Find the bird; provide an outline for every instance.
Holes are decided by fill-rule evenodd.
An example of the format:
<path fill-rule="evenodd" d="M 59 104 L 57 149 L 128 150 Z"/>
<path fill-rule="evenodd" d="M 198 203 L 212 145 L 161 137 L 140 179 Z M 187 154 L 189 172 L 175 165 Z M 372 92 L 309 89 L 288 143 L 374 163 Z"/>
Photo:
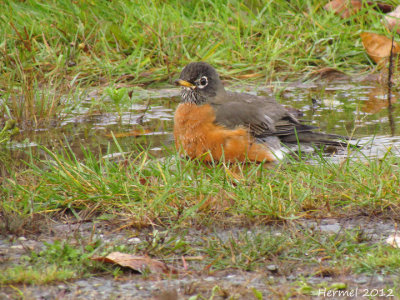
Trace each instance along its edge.
<path fill-rule="evenodd" d="M 201 159 L 206 162 L 220 161 L 239 162 L 251 161 L 256 162 L 272 162 L 283 159 L 282 144 L 294 144 L 303 143 L 319 145 L 329 145 L 337 147 L 346 145 L 341 139 L 347 139 L 347 137 L 314 131 L 318 128 L 301 122 L 296 116 L 272 97 L 258 96 L 252 94 L 233 92 L 226 90 L 215 68 L 206 62 L 191 62 L 184 67 L 179 76 L 173 83 L 181 88 L 181 103 L 177 106 L 174 116 L 174 126 L 173 130 L 176 148 L 181 153 L 192 159 Z"/>

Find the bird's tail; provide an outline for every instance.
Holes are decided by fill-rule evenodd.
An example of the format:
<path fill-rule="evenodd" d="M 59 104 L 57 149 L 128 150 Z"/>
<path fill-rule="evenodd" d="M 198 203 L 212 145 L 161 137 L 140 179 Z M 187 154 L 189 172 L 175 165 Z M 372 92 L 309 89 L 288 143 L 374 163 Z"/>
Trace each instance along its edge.
<path fill-rule="evenodd" d="M 348 145 L 350 140 L 353 140 L 349 137 L 340 135 L 321 133 L 322 132 L 306 131 L 304 132 L 299 132 L 295 134 L 292 134 L 284 136 L 280 136 L 281 140 L 284 144 L 289 144 L 304 143 L 318 145 L 323 145 L 346 148 Z"/>

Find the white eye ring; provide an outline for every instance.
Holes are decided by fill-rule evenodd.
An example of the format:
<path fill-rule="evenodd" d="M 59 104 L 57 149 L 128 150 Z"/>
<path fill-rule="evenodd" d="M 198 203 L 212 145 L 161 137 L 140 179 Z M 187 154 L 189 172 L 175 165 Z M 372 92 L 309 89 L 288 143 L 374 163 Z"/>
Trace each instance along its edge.
<path fill-rule="evenodd" d="M 206 76 L 202 76 L 201 78 L 196 81 L 197 85 L 198 88 L 202 89 L 208 85 L 208 78 Z"/>

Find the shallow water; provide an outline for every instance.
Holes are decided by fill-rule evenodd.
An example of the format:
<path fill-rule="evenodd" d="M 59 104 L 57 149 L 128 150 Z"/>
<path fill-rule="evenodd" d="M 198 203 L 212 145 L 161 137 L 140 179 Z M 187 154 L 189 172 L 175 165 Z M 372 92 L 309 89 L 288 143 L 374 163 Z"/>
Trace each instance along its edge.
<path fill-rule="evenodd" d="M 100 108 L 96 106 L 103 97 L 100 92 L 94 91 L 81 97 L 79 104 L 69 113 L 64 116 L 62 122 L 55 128 L 32 131 L 24 131 L 9 144 L 10 154 L 15 158 L 23 156 L 27 149 L 35 151 L 38 145 L 43 145 L 55 150 L 69 146 L 78 157 L 82 154 L 82 146 L 88 146 L 94 152 L 104 155 L 113 153 L 117 156 L 120 151 L 114 142 L 113 135 L 124 152 L 138 151 L 142 148 L 151 149 L 152 154 L 159 156 L 165 156 L 173 147 L 172 131 L 174 110 L 180 101 L 179 89 L 175 88 L 153 90 L 134 89 L 132 95 L 132 103 L 122 108 L 120 116 L 111 100 L 101 100 L 102 104 Z M 386 91 L 377 84 L 369 82 L 336 82 L 323 84 L 309 84 L 262 86 L 231 86 L 226 89 L 260 95 L 268 95 L 279 94 L 278 102 L 295 108 L 303 114 L 302 119 L 309 120 L 311 124 L 320 127 L 322 131 L 336 134 L 352 136 L 362 149 L 356 153 L 352 152 L 352 156 L 365 157 L 382 157 L 389 149 L 399 154 L 400 144 L 400 137 L 396 128 L 400 122 L 399 110 L 396 100 L 398 95 L 392 95 L 393 102 L 391 116 L 389 112 Z M 330 157 L 334 160 L 343 158 L 348 155 L 348 151 L 340 151 Z"/>

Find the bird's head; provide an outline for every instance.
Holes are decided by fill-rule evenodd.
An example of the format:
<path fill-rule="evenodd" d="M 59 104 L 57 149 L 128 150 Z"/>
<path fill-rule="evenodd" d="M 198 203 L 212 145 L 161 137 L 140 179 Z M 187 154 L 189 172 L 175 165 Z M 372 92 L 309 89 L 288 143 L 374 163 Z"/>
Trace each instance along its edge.
<path fill-rule="evenodd" d="M 204 62 L 194 62 L 188 64 L 182 71 L 178 79 L 175 80 L 175 85 L 182 87 L 182 102 L 188 103 L 201 104 L 205 102 L 210 98 L 215 97 L 219 91 L 224 90 L 223 86 L 218 74 L 214 68 L 210 65 Z"/>

